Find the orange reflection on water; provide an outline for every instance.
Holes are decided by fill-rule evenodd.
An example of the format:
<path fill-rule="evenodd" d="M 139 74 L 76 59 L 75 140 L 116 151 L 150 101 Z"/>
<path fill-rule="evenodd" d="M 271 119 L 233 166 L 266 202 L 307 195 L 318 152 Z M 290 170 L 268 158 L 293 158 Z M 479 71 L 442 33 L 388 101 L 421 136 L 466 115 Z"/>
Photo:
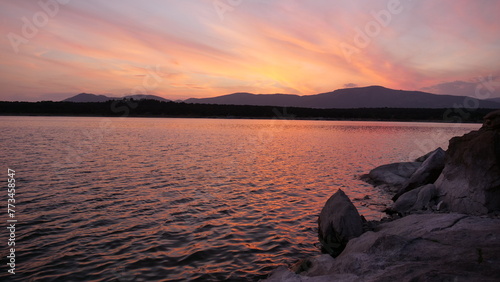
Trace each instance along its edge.
<path fill-rule="evenodd" d="M 131 274 L 135 279 L 158 280 L 174 279 L 253 280 L 261 278 L 278 263 L 292 263 L 299 253 L 305 256 L 317 254 L 317 217 L 326 200 L 339 188 L 344 190 L 367 219 L 378 219 L 385 196 L 356 177 L 381 164 L 406 160 L 418 142 L 439 132 L 444 136 L 460 135 L 479 125 L 457 127 L 441 124 L 361 122 L 188 119 L 110 119 L 110 130 L 101 132 L 102 136 L 91 141 L 86 136 L 87 130 L 99 129 L 102 118 L 48 118 L 16 117 L 11 120 L 3 117 L 0 127 L 14 135 L 4 143 L 11 149 L 5 152 L 6 158 L 23 166 L 23 198 L 19 213 L 23 215 L 23 226 L 19 235 L 23 243 L 19 258 L 24 264 L 23 272 L 27 281 L 39 279 L 70 281 L 86 276 L 96 280 L 114 280 Z M 66 161 L 70 150 L 60 148 L 81 148 L 81 140 L 92 143 L 92 148 L 79 155 L 79 163 Z M 52 163 L 59 163 L 58 171 L 46 173 Z M 14 140 L 31 140 L 19 143 Z"/>

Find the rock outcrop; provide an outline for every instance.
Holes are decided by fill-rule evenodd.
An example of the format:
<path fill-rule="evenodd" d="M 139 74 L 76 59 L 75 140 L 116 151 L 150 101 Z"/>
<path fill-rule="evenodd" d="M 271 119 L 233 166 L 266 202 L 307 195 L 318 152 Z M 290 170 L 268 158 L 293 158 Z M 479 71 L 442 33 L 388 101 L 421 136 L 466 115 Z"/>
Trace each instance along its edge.
<path fill-rule="evenodd" d="M 266 281 L 500 281 L 500 219 L 483 216 L 472 216 L 454 213 L 447 214 L 415 214 L 390 222 L 382 224 L 373 232 L 369 231 L 357 238 L 351 240 L 341 255 L 334 259 L 330 259 L 319 256 L 311 259 L 309 264 L 311 268 L 298 273 L 283 268 L 276 270 Z"/>
<path fill-rule="evenodd" d="M 500 129 L 500 110 L 499 110 L 488 113 L 484 118 L 483 128 L 498 129 Z"/>
<path fill-rule="evenodd" d="M 396 163 L 383 165 L 375 168 L 368 173 L 364 178 L 375 185 L 387 185 L 397 190 L 401 189 L 404 183 L 408 181 L 415 171 L 421 166 L 422 162 L 402 162 L 400 163 Z"/>
<path fill-rule="evenodd" d="M 286 268 L 278 268 L 266 281 L 455 281 L 500 281 L 500 110 L 487 114 L 482 128 L 459 137 L 451 138 L 447 152 L 439 148 L 414 162 L 389 164 L 375 168 L 368 175 L 368 181 L 376 185 L 382 184 L 400 189 L 390 210 L 403 218 L 393 218 L 384 223 L 367 224 L 372 230 L 363 233 L 361 217 L 346 195 L 340 190 L 331 197 L 321 212 L 319 220 L 319 236 L 321 242 L 335 258 L 323 255 L 304 260 L 292 271 Z"/>
<path fill-rule="evenodd" d="M 455 137 L 450 140 L 449 147 L 447 151 L 444 170 L 435 183 L 438 193 L 440 199 L 448 210 L 462 213 L 479 215 L 494 211 L 500 211 L 500 129 L 490 126 L 490 124 L 496 125 L 496 123 L 486 123 L 480 130 L 471 132 L 461 137 Z"/>
<path fill-rule="evenodd" d="M 340 254 L 347 244 L 350 239 L 357 237 L 363 233 L 363 221 L 356 208 L 343 191 L 340 189 L 330 197 L 323 208 L 318 219 L 318 236 L 323 248 L 334 257 Z"/>
<path fill-rule="evenodd" d="M 427 184 L 404 194 L 400 197 L 397 200 L 390 209 L 391 211 L 396 212 L 403 215 L 416 211 L 426 210 L 430 210 L 432 205 L 434 204 L 432 200 L 436 197 L 436 188 L 434 184 Z"/>
<path fill-rule="evenodd" d="M 403 185 L 399 192 L 394 196 L 393 200 L 396 201 L 401 195 L 414 189 L 430 183 L 434 183 L 438 178 L 444 168 L 445 162 L 445 152 L 442 148 L 438 148 L 430 153 L 426 159 Z"/>
<path fill-rule="evenodd" d="M 450 140 L 449 147 L 446 152 L 440 148 L 421 157 L 415 162 L 387 164 L 374 169 L 368 174 L 370 182 L 376 185 L 385 184 L 389 191 L 398 191 L 393 198 L 395 204 L 386 211 L 402 213 L 419 212 L 418 206 L 427 211 L 431 204 L 437 204 L 437 209 L 474 215 L 481 215 L 500 210 L 500 111 L 496 111 L 486 115 L 484 125 L 480 130 L 471 132 L 461 137 L 455 137 Z M 437 194 L 431 193 L 432 197 L 420 195 L 419 202 L 416 202 L 418 192 L 411 191 L 431 183 L 435 184 Z M 398 201 L 401 196 L 405 196 L 403 201 Z M 430 203 L 432 199 L 436 199 L 436 203 Z M 420 201 L 429 199 L 426 204 Z M 410 203 L 417 204 L 409 207 Z"/>

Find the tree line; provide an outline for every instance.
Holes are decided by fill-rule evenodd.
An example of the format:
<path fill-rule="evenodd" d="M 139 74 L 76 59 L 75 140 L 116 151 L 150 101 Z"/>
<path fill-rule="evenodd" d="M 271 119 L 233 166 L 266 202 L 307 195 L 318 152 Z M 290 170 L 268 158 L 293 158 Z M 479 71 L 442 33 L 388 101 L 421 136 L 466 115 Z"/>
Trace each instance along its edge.
<path fill-rule="evenodd" d="M 492 109 L 428 109 L 406 108 L 365 108 L 343 109 L 320 109 L 289 107 L 230 105 L 198 104 L 193 104 L 181 102 L 168 102 L 153 100 L 138 100 L 129 99 L 103 102 L 55 102 L 51 101 L 31 102 L 0 102 L 0 115 L 32 115 L 55 116 L 95 116 L 118 117 L 177 117 L 200 118 L 265 118 L 298 119 L 350 120 L 412 121 L 463 122 L 482 122 L 483 118 Z"/>

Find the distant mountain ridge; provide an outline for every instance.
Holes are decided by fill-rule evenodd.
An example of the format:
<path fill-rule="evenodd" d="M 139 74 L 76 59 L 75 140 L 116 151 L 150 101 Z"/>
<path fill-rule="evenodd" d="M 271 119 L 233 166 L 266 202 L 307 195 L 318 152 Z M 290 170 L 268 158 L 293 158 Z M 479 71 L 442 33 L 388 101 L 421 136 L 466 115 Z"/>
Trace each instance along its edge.
<path fill-rule="evenodd" d="M 186 103 L 221 104 L 267 106 L 317 108 L 321 109 L 332 108 L 434 108 L 452 108 L 456 105 L 463 105 L 466 97 L 462 96 L 444 95 L 433 94 L 419 91 L 410 91 L 389 89 L 381 86 L 370 86 L 364 87 L 339 89 L 331 92 L 323 93 L 314 95 L 302 96 L 290 94 L 264 94 L 236 93 L 209 98 L 193 98 L 185 100 Z M 479 108 L 500 108 L 500 101 L 494 99 L 489 100 L 478 100 Z"/>
<path fill-rule="evenodd" d="M 367 87 L 347 88 L 335 90 L 331 92 L 301 96 L 293 94 L 256 94 L 241 92 L 209 98 L 191 98 L 183 101 L 186 103 L 205 104 L 237 105 L 260 106 L 293 107 L 324 109 L 335 108 L 340 109 L 355 108 L 448 108 L 463 107 L 467 97 L 461 96 L 432 94 L 427 92 L 398 90 L 391 89 L 380 86 L 369 86 Z M 167 102 L 172 100 L 153 95 L 131 95 L 123 97 L 110 97 L 103 95 L 98 95 L 85 93 L 81 93 L 62 101 L 71 102 L 102 102 L 119 99 L 133 99 L 137 100 L 148 99 Z M 500 98 L 494 98 L 485 100 L 478 100 L 477 106 L 480 108 L 500 109 Z"/>
<path fill-rule="evenodd" d="M 489 99 L 485 99 L 488 101 L 497 102 L 495 103 L 500 103 L 500 98 L 491 98 Z"/>
<path fill-rule="evenodd" d="M 171 101 L 169 100 L 158 96 L 152 95 L 143 95 L 145 94 L 130 95 L 122 97 L 111 97 L 103 95 L 99 95 L 86 93 L 81 93 L 71 97 L 63 100 L 63 102 L 105 102 L 110 100 L 129 99 L 140 100 L 145 99 L 163 101 Z"/>

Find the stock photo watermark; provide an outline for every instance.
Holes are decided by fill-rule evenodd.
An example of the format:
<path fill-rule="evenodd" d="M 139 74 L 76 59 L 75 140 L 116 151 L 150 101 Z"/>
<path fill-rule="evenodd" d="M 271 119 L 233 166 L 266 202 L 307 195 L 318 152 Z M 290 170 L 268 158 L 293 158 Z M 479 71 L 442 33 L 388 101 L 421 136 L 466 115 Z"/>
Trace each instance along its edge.
<path fill-rule="evenodd" d="M 243 142 L 238 145 L 237 150 L 240 154 L 249 155 L 251 161 L 258 156 L 258 150 L 261 149 L 271 143 L 277 133 L 282 132 L 286 126 L 290 123 L 294 116 L 288 114 L 285 107 L 282 112 L 275 107 L 273 110 L 274 115 L 268 127 L 262 128 L 253 137 L 249 137 Z M 240 160 L 238 160 L 234 156 L 226 165 L 228 169 L 218 171 L 210 175 L 211 179 L 214 180 L 214 184 L 218 184 L 220 186 L 225 180 L 227 176 L 231 175 L 242 165 Z M 215 198 L 210 191 L 206 197 Z M 201 193 L 198 190 L 197 193 Z"/>
<path fill-rule="evenodd" d="M 30 17 L 25 16 L 21 17 L 21 24 L 19 32 L 10 32 L 6 35 L 13 49 L 16 54 L 20 52 L 20 46 L 23 44 L 28 44 L 30 40 L 34 38 L 49 22 L 52 19 L 58 15 L 61 9 L 61 5 L 66 5 L 72 0 L 41 0 L 36 3 L 41 8 Z"/>
<path fill-rule="evenodd" d="M 234 12 L 235 8 L 242 4 L 243 0 L 213 0 L 212 4 L 213 4 L 214 9 L 218 16 L 221 22 L 225 20 L 225 14 L 229 12 Z"/>
<path fill-rule="evenodd" d="M 452 108 L 446 109 L 443 115 L 443 121 L 447 123 L 451 123 L 451 127 L 458 127 L 463 122 L 469 118 L 470 114 L 478 109 L 480 105 L 480 100 L 488 99 L 494 95 L 496 89 L 493 84 L 494 80 L 493 76 L 489 75 L 488 77 L 478 77 L 476 80 L 476 85 L 473 97 L 466 96 L 461 104 L 454 104 Z M 422 156 L 434 150 L 450 138 L 446 135 L 445 129 L 440 128 L 425 138 L 414 140 L 415 150 L 411 151 L 407 156 L 407 159 L 402 159 L 403 162 L 399 164 L 398 171 L 403 173 L 412 171 L 414 168 L 413 162 Z"/>
<path fill-rule="evenodd" d="M 453 127 L 457 127 L 470 116 L 470 114 L 478 109 L 480 105 L 480 101 L 492 97 L 496 89 L 493 84 L 494 80 L 492 74 L 487 77 L 478 77 L 473 97 L 466 96 L 461 104 L 454 104 L 452 108 L 447 109 L 443 114 L 443 121 L 447 122 L 451 122 Z M 434 149 L 447 140 L 448 140 L 443 129 L 441 129 L 429 136 L 429 138 L 414 141 L 417 148 L 409 154 L 409 159 L 412 160 Z"/>
<path fill-rule="evenodd" d="M 114 129 L 112 119 L 108 118 L 100 120 L 98 128 L 87 129 L 82 131 L 84 138 L 79 141 L 76 146 L 66 146 L 63 162 L 52 163 L 52 168 L 56 171 L 55 175 L 62 181 L 62 174 L 64 174 L 68 167 L 81 165 L 87 155 L 95 152 L 96 148 L 103 143 L 106 136 L 111 134 Z M 163 80 L 163 75 L 161 72 L 159 64 L 154 67 L 148 66 L 144 68 L 145 74 L 140 84 L 131 89 L 130 94 L 147 94 L 159 87 Z M 139 102 L 128 99 L 118 99 L 111 102 L 110 109 L 114 114 L 120 114 L 120 118 L 128 117 L 131 110 L 137 108 L 139 104 Z"/>
<path fill-rule="evenodd" d="M 7 222 L 8 237 L 7 242 L 8 254 L 7 259 L 8 273 L 15 274 L 16 266 L 16 248 L 15 250 L 16 242 L 16 226 L 17 222 L 16 215 L 16 201 L 15 197 L 16 193 L 16 189 L 15 170 L 8 168 L 7 173 L 7 213 L 8 217 Z"/>
<path fill-rule="evenodd" d="M 361 53 L 361 50 L 367 48 L 371 44 L 372 40 L 380 34 L 382 30 L 390 25 L 394 16 L 398 15 L 403 12 L 404 6 L 400 0 L 389 0 L 387 3 L 386 8 L 378 11 L 379 12 L 373 11 L 370 12 L 372 20 L 367 22 L 361 27 L 358 26 L 354 28 L 355 31 L 353 36 L 351 42 L 341 42 L 339 46 L 346 60 L 350 63 L 353 55 Z"/>
<path fill-rule="evenodd" d="M 80 139 L 75 145 L 70 145 L 65 148 L 65 154 L 62 162 L 53 163 L 52 167 L 55 172 L 56 177 L 61 181 L 65 181 L 64 174 L 68 173 L 68 168 L 82 166 L 92 153 L 96 152 L 97 148 L 105 142 L 106 136 L 110 136 L 115 129 L 113 123 L 116 119 L 105 118 L 100 120 L 98 127 L 84 130 L 82 132 L 84 138 Z M 160 86 L 164 79 L 159 65 L 155 65 L 154 67 L 148 66 L 144 68 L 145 73 L 139 85 L 133 87 L 130 91 L 130 95 L 147 95 Z M 115 114 L 119 114 L 118 120 L 128 117 L 131 111 L 139 106 L 139 102 L 131 99 L 118 99 L 112 101 L 110 105 L 110 110 Z M 135 276 L 123 269 L 113 270 L 113 276 L 119 281 L 123 282 L 135 280 Z M 99 199 L 101 196 L 97 196 Z"/>
<path fill-rule="evenodd" d="M 131 90 L 130 95 L 148 95 L 152 91 L 158 88 L 163 81 L 163 74 L 161 73 L 160 66 L 156 64 L 155 68 L 148 66 L 145 68 L 146 74 L 143 78 L 140 85 L 136 86 Z M 131 109 L 137 108 L 138 104 L 130 99 L 121 99 L 119 100 L 114 100 L 111 105 L 111 109 L 113 113 L 122 113 L 121 117 L 125 117 L 129 116 Z"/>

